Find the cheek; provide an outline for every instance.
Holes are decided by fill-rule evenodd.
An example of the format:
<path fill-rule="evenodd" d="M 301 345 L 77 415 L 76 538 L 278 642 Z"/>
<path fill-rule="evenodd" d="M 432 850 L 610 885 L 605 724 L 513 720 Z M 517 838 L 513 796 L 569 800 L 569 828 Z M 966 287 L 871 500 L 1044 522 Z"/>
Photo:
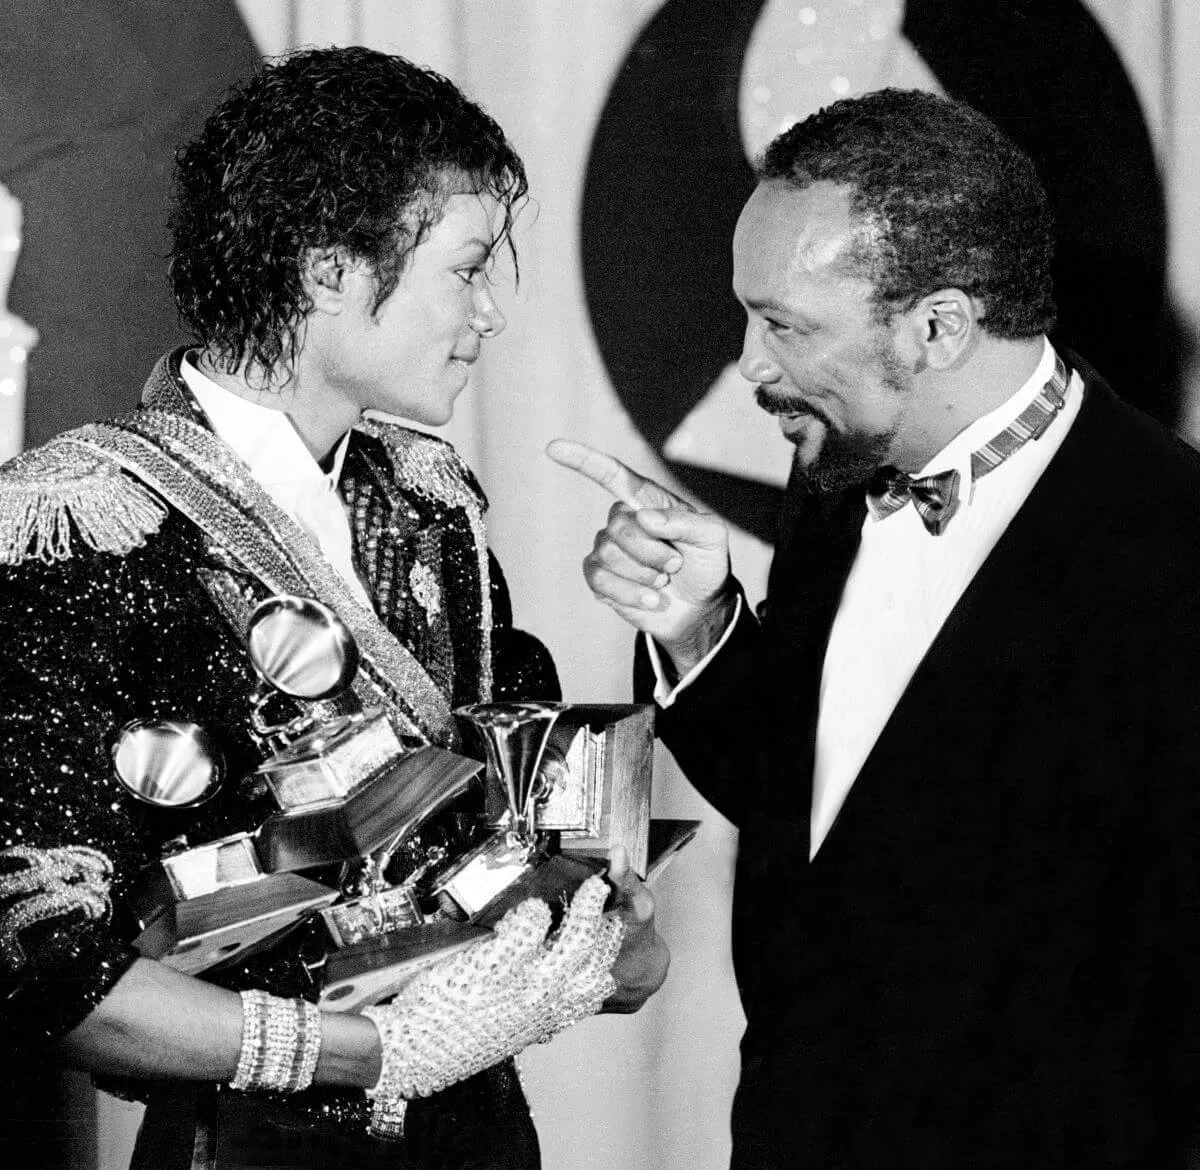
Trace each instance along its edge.
<path fill-rule="evenodd" d="M 864 362 L 860 347 L 843 341 L 829 343 L 814 349 L 809 358 L 808 369 L 818 378 L 823 389 L 836 393 L 861 392 L 863 386 Z"/>

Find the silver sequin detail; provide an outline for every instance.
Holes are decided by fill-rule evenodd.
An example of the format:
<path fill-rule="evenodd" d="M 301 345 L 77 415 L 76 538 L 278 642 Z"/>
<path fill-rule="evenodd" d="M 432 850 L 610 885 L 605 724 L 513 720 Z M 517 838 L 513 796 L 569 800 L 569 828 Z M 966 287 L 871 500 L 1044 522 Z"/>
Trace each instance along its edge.
<path fill-rule="evenodd" d="M 109 890 L 113 868 L 106 855 L 92 848 L 77 846 L 43 849 L 20 846 L 0 851 L 0 858 L 24 861 L 26 866 L 0 875 L 0 899 L 9 905 L 0 915 L 0 964 L 12 973 L 18 972 L 28 960 L 20 941 L 20 934 L 32 925 L 73 913 L 81 913 L 88 921 L 100 920 L 110 912 Z"/>
<path fill-rule="evenodd" d="M 492 613 L 487 537 L 483 517 L 487 502 L 473 485 L 473 478 L 464 461 L 448 443 L 406 428 L 374 419 L 365 419 L 358 429 L 382 441 L 389 454 L 396 478 L 405 488 L 432 500 L 464 510 L 473 537 L 478 567 L 481 597 L 480 636 L 480 701 L 490 701 L 493 681 L 491 645 Z"/>
<path fill-rule="evenodd" d="M 383 701 L 400 733 L 444 744 L 453 741 L 454 732 L 448 701 L 418 662 L 356 597 L 295 524 L 251 477 L 245 465 L 226 445 L 197 423 L 174 413 L 146 409 L 119 420 L 82 427 L 66 436 L 69 441 L 108 453 L 219 543 L 272 593 L 289 593 L 314 597 L 336 610 L 357 640 L 362 666 L 354 685 L 367 706 Z"/>

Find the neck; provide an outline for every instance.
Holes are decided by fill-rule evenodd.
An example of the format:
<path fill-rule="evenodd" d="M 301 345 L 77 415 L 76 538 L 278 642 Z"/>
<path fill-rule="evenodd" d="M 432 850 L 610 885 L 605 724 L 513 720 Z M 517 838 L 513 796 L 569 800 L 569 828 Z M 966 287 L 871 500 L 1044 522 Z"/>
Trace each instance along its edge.
<path fill-rule="evenodd" d="M 210 351 L 201 351 L 198 360 L 201 371 L 228 392 L 263 407 L 284 413 L 316 461 L 322 463 L 329 458 L 336 445 L 361 416 L 358 408 L 335 395 L 324 391 L 319 380 L 306 376 L 302 353 L 296 356 L 294 367 L 290 373 L 278 367 L 272 368 L 265 377 L 257 373 L 251 374 L 245 364 L 232 373 L 219 366 Z"/>
<path fill-rule="evenodd" d="M 1043 353 L 1044 337 L 1008 340 L 983 337 L 956 365 L 944 370 L 926 369 L 914 377 L 912 391 L 914 401 L 920 403 L 921 418 L 895 454 L 896 467 L 907 472 L 914 472 L 922 468 L 968 426 L 1001 405 L 1018 392 L 1034 373 Z"/>

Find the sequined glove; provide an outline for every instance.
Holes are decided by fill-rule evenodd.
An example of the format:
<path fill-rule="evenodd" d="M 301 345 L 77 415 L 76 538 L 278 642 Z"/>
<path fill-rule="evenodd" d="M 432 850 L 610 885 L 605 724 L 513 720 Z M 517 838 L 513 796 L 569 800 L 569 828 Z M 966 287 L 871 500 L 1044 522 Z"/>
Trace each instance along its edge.
<path fill-rule="evenodd" d="M 526 900 L 502 917 L 492 935 L 418 975 L 390 1004 L 365 1009 L 381 1034 L 384 1067 L 378 1085 L 367 1093 L 373 1103 L 371 1131 L 379 1136 L 401 1136 L 406 1099 L 429 1095 L 550 1037 L 577 1021 L 596 1013 L 617 987 L 609 971 L 621 947 L 624 925 L 617 917 L 602 913 L 609 889 L 602 877 L 593 875 L 577 891 L 556 935 L 549 941 L 550 909 L 539 899 Z"/>

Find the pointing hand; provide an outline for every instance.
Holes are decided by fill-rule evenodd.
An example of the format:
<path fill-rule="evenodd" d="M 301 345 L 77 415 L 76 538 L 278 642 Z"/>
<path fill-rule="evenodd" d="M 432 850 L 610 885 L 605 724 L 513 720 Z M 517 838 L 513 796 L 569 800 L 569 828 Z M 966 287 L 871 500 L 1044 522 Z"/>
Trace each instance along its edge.
<path fill-rule="evenodd" d="M 606 526 L 597 533 L 592 552 L 583 561 L 585 581 L 599 600 L 609 605 L 635 628 L 649 633 L 670 655 L 681 674 L 707 650 L 713 630 L 719 638 L 732 609 L 733 590 L 730 569 L 728 529 L 720 517 L 699 511 L 655 481 L 642 476 L 611 456 L 575 441 L 556 439 L 546 447 L 550 459 L 594 482 L 615 497 Z"/>

